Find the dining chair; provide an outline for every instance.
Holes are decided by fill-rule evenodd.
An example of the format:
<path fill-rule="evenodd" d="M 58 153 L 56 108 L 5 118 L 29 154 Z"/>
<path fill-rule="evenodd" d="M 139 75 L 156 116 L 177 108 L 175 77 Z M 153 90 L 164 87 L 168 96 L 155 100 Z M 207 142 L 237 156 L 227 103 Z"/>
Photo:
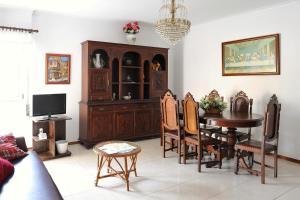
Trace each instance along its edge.
<path fill-rule="evenodd" d="M 252 114 L 252 110 L 253 100 L 252 98 L 249 99 L 245 92 L 241 91 L 234 96 L 230 98 L 230 112 L 244 113 L 248 113 Z M 251 138 L 251 127 L 250 129 L 249 127 L 247 132 L 240 131 L 236 131 L 237 142 L 238 141 L 243 141 L 248 139 L 249 141 Z"/>
<path fill-rule="evenodd" d="M 171 150 L 173 151 L 176 147 L 179 159 L 178 157 L 178 162 L 181 163 L 181 145 L 182 135 L 180 130 L 179 113 L 179 102 L 170 90 L 167 90 L 162 96 L 160 100 L 161 114 L 161 125 L 163 149 L 163 158 L 167 157 L 166 156 L 166 152 Z M 170 145 L 171 147 L 166 149 L 166 144 L 169 143 Z M 177 146 L 174 146 L 174 140 L 177 144 Z M 167 143 L 167 138 L 171 140 Z"/>
<path fill-rule="evenodd" d="M 240 168 L 246 169 L 250 174 L 257 175 L 261 175 L 261 183 L 264 184 L 265 182 L 265 167 L 274 168 L 274 177 L 277 177 L 278 164 L 278 148 L 279 126 L 281 106 L 278 102 L 277 96 L 274 94 L 267 105 L 267 110 L 265 114 L 264 128 L 262 134 L 262 141 L 252 140 L 252 139 L 238 143 L 235 146 L 236 153 L 235 162 L 235 174 L 238 174 Z M 253 166 L 247 164 L 244 158 L 248 156 L 248 152 L 258 154 L 260 155 L 260 162 L 254 161 L 254 163 L 260 164 L 260 171 L 253 169 Z M 265 164 L 265 155 L 270 153 L 273 152 L 274 161 L 274 165 L 272 166 Z"/>
<path fill-rule="evenodd" d="M 201 172 L 201 164 L 217 163 L 219 164 L 219 168 L 221 168 L 222 164 L 221 145 L 221 141 L 203 134 L 201 134 L 201 130 L 199 122 L 199 103 L 194 100 L 193 96 L 189 92 L 185 96 L 184 100 L 182 100 L 183 116 L 184 125 L 183 126 L 183 161 L 186 165 L 187 151 L 187 145 L 192 145 L 196 146 L 194 154 L 197 156 L 198 162 L 198 171 Z M 204 150 L 215 155 L 215 159 L 207 161 L 203 160 L 204 156 Z M 211 147 L 209 149 L 205 148 L 209 146 Z"/>

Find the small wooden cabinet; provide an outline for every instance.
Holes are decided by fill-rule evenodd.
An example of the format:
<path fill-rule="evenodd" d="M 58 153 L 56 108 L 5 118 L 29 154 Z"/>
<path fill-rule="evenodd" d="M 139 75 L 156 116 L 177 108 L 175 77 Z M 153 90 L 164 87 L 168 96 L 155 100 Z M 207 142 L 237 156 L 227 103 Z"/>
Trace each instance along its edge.
<path fill-rule="evenodd" d="M 37 119 L 33 120 L 32 129 L 33 138 L 32 142 L 33 146 L 33 150 L 37 152 L 41 160 L 47 160 L 60 157 L 68 156 L 72 155 L 70 151 L 68 151 L 64 154 L 58 154 L 56 150 L 56 146 L 55 142 L 59 140 L 66 140 L 66 120 L 71 120 L 71 118 L 67 117 L 61 117 L 57 118 L 53 118 L 45 120 L 41 120 Z M 38 136 L 40 127 L 44 130 L 42 131 L 47 134 L 47 139 L 40 140 Z"/>
<path fill-rule="evenodd" d="M 82 100 L 80 103 L 80 134 L 79 138 L 82 143 L 89 147 L 98 142 L 115 139 L 122 139 L 126 140 L 152 136 L 158 136 L 160 131 L 160 115 L 159 98 L 167 88 L 168 60 L 168 49 L 133 45 L 120 44 L 92 41 L 87 41 L 82 43 Z M 100 58 L 101 68 L 96 68 L 97 57 Z M 125 96 L 130 96 L 131 100 L 124 100 Z"/>

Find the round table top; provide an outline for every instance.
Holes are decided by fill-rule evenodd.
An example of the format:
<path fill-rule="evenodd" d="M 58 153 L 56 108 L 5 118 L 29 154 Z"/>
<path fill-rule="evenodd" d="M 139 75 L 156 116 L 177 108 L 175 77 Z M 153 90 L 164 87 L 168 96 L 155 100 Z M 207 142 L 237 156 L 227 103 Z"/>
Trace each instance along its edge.
<path fill-rule="evenodd" d="M 125 157 L 137 154 L 141 152 L 141 150 L 140 146 L 134 143 L 126 141 L 105 141 L 107 142 L 103 142 L 96 144 L 93 148 L 93 150 L 96 154 L 101 155 L 108 157 Z M 103 150 L 100 150 L 99 147 L 101 147 L 107 144 L 112 144 L 115 143 L 127 143 L 127 144 L 132 146 L 136 148 L 128 152 L 120 153 L 108 153 Z"/>
<path fill-rule="evenodd" d="M 257 127 L 262 125 L 262 120 L 263 122 L 264 118 L 262 115 L 251 113 L 253 114 L 248 113 L 236 112 L 225 111 L 220 115 L 210 114 L 200 113 L 200 118 L 204 119 L 208 124 L 212 124 L 218 126 L 233 128 L 253 127 Z"/>

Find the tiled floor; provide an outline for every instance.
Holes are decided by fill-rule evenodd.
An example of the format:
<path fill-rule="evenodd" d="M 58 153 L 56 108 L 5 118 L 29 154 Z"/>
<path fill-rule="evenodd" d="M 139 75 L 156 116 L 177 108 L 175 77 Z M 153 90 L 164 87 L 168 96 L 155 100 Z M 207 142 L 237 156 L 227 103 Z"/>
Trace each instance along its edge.
<path fill-rule="evenodd" d="M 176 154 L 172 152 L 168 153 L 168 158 L 163 159 L 161 155 L 161 149 L 158 139 L 153 139 L 136 142 L 142 147 L 142 151 L 138 158 L 137 168 L 138 172 L 138 177 L 130 176 L 130 192 L 126 191 L 124 182 L 117 178 L 108 178 L 100 180 L 98 188 L 94 186 L 94 182 L 96 174 L 96 162 L 97 158 L 91 149 L 89 150 L 80 145 L 71 145 L 70 149 L 72 153 L 71 157 L 62 158 L 45 162 L 46 166 L 51 174 L 61 193 L 66 200 L 91 200 L 95 199 L 116 200 L 126 200 L 143 199 L 147 200 L 174 199 L 182 200 L 187 199 L 191 200 L 196 199 L 198 200 L 203 199 L 215 200 L 219 199 L 226 200 L 240 199 L 247 200 L 253 199 L 257 200 L 261 199 L 266 200 L 270 199 L 289 200 L 300 199 L 300 165 L 281 160 L 279 162 L 279 175 L 277 179 L 273 178 L 273 171 L 268 169 L 267 172 L 266 184 L 261 186 L 259 177 L 251 176 L 241 170 L 240 176 L 233 173 L 233 161 L 228 161 L 224 159 L 222 170 L 216 168 L 208 169 L 203 166 L 202 173 L 198 173 L 196 161 L 188 160 L 188 164 L 178 164 Z"/>

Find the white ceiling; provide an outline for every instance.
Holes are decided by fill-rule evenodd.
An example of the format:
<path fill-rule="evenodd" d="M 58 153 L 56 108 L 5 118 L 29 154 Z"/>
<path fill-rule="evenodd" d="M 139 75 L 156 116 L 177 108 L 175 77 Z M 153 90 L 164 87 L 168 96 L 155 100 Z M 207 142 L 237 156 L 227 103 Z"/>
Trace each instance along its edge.
<path fill-rule="evenodd" d="M 28 9 L 32 10 L 53 12 L 68 15 L 100 19 L 123 20 L 134 20 L 153 23 L 156 19 L 162 0 L 0 0 L 0 7 L 15 7 Z M 194 24 L 212 20 L 253 10 L 265 8 L 298 0 L 184 0 L 189 12 L 189 18 L 192 22 Z"/>

